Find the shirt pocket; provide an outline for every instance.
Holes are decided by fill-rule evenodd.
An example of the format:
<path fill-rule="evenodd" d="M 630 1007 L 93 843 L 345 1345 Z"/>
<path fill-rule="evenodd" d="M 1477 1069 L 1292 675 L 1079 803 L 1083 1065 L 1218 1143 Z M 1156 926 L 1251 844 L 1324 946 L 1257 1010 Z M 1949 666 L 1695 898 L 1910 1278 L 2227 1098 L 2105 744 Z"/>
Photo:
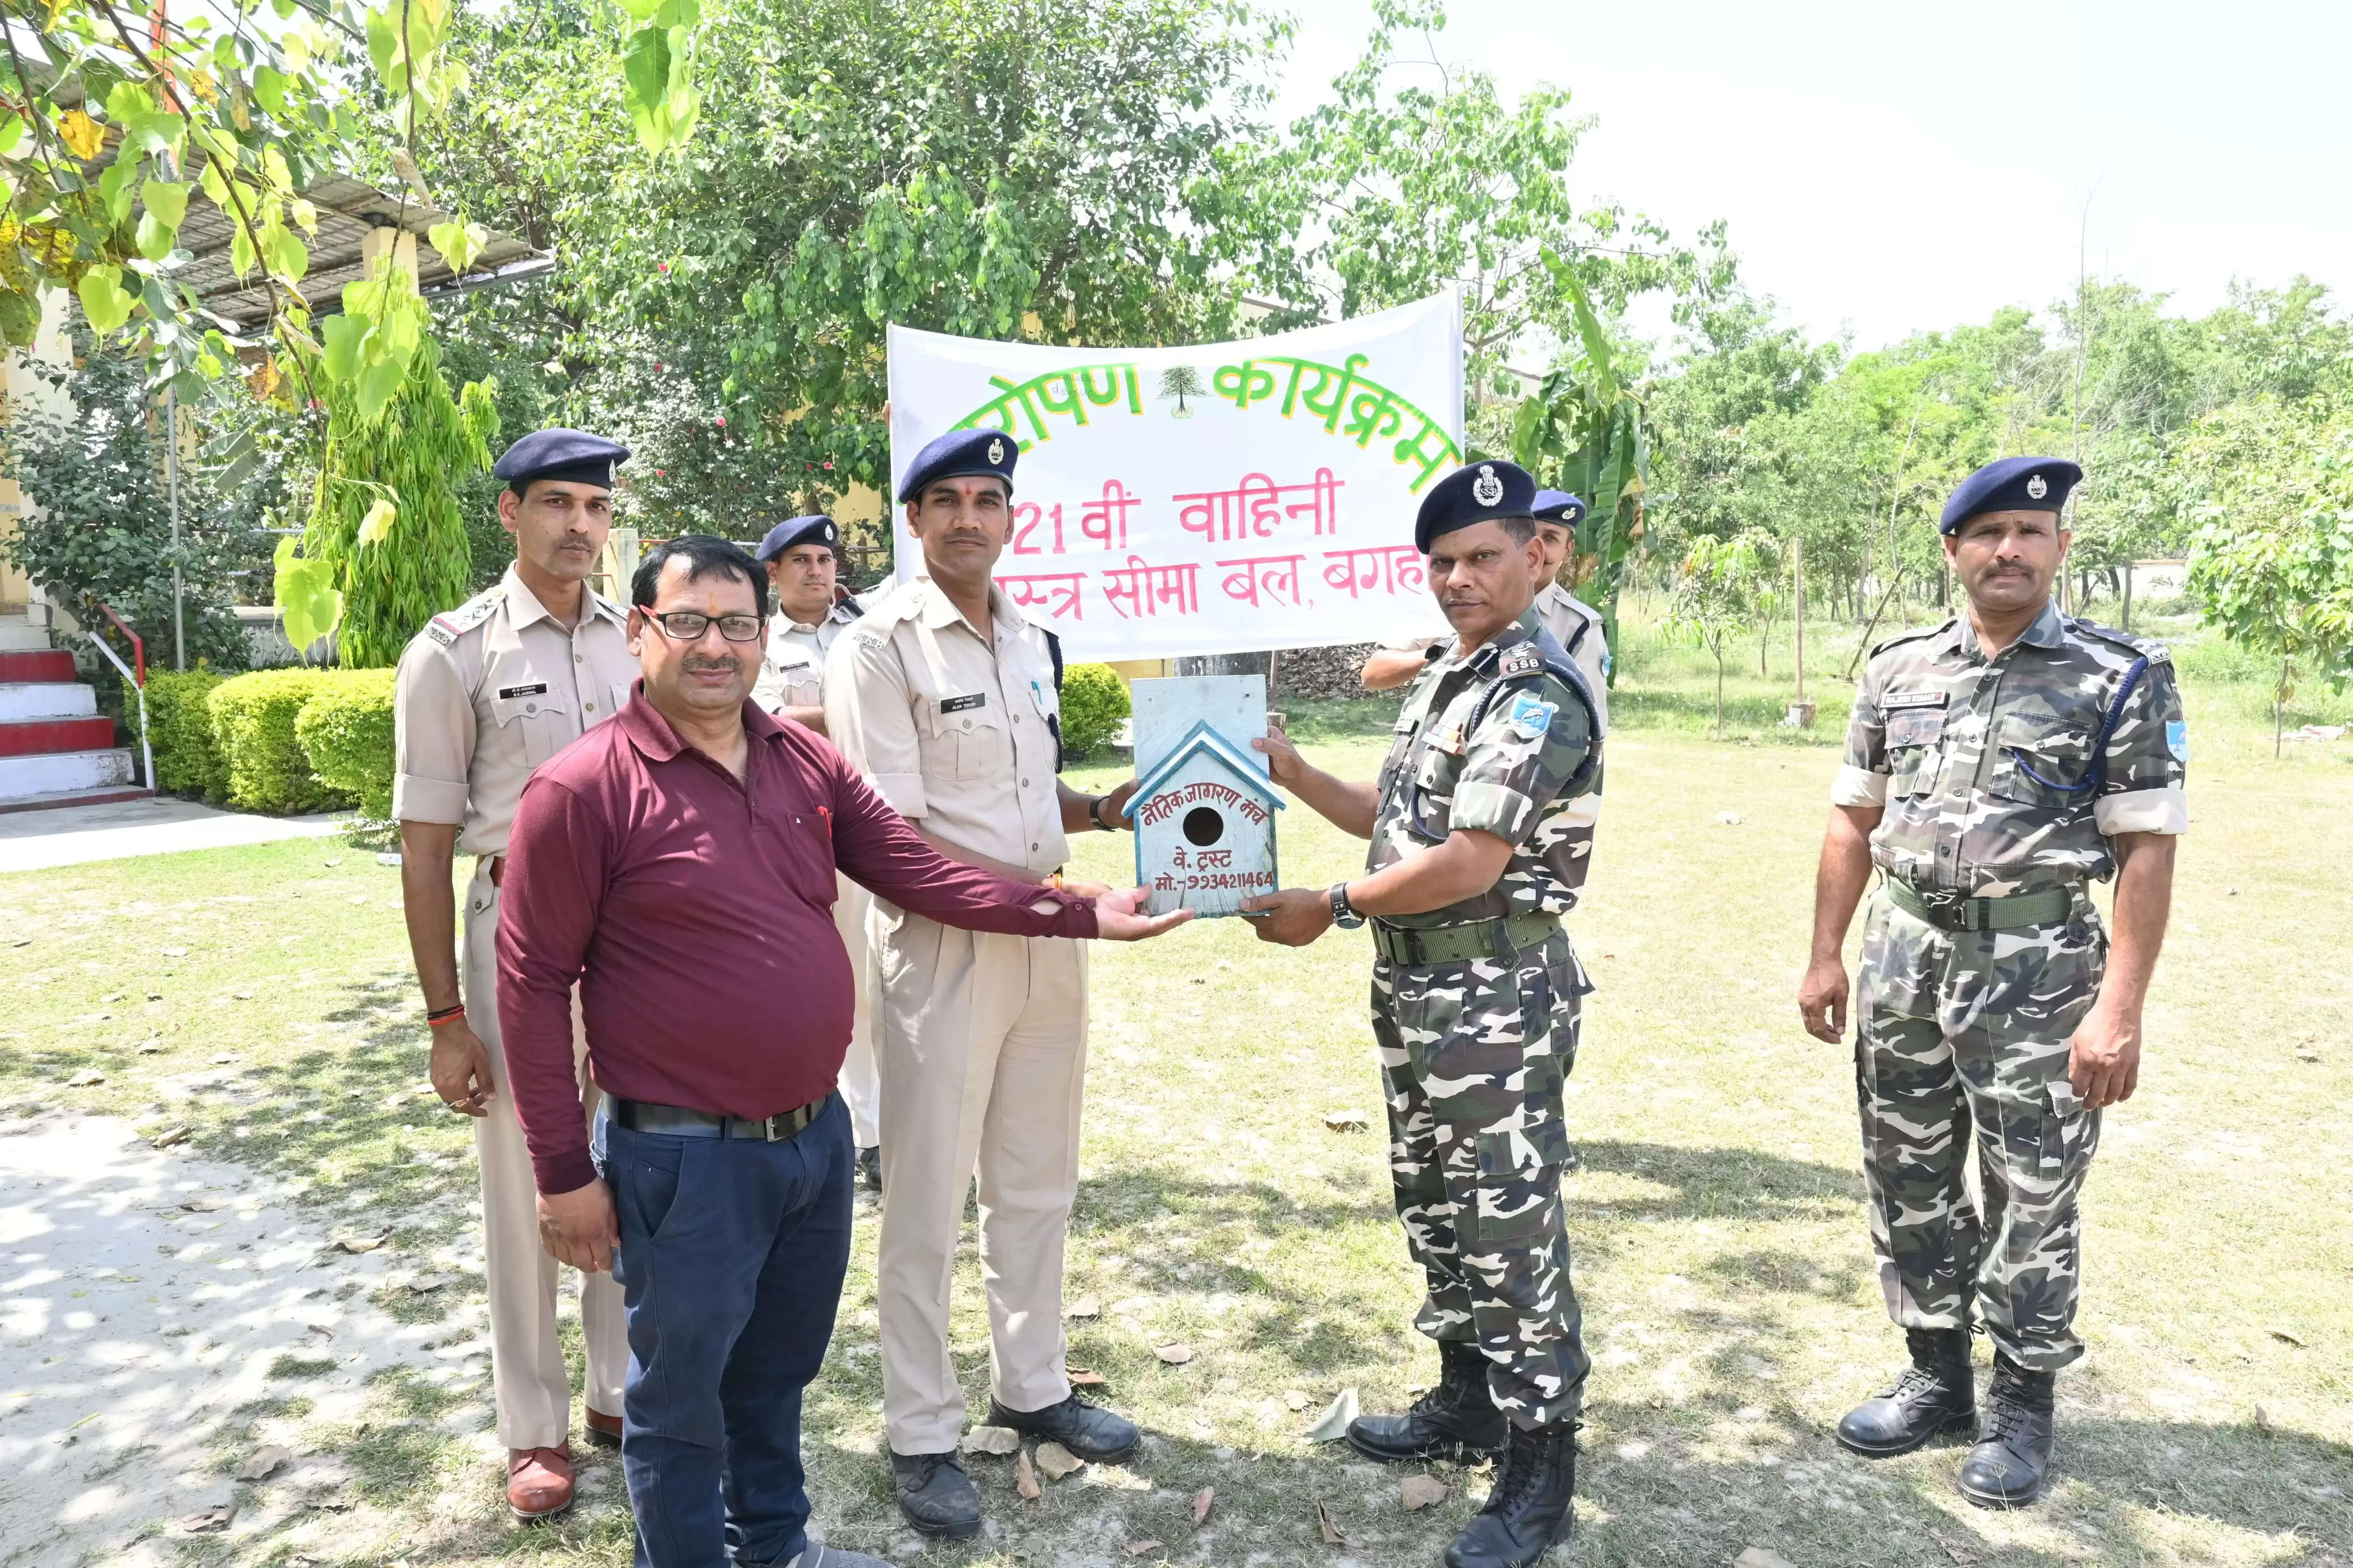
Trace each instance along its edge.
<path fill-rule="evenodd" d="M 1461 771 L 1461 760 L 1432 745 L 1423 745 L 1416 756 L 1409 754 L 1410 778 L 1405 782 L 1405 814 L 1408 826 L 1419 836 L 1441 842 L 1451 835 L 1451 810 Z"/>
<path fill-rule="evenodd" d="M 1942 708 L 1905 708 L 1888 714 L 1885 722 L 1885 741 L 1890 766 L 1890 796 L 1908 798 L 1933 793 L 1946 725 L 1946 713 Z"/>
<path fill-rule="evenodd" d="M 962 700 L 952 698 L 924 703 L 919 710 L 919 746 L 924 777 L 973 783 L 1002 773 L 1010 764 L 1004 714 L 991 702 L 952 710 L 950 705 Z"/>
<path fill-rule="evenodd" d="M 519 750 L 527 766 L 536 768 L 577 734 L 567 698 L 550 685 L 535 682 L 493 684 L 491 689 L 491 714 L 502 742 L 512 750 Z"/>
<path fill-rule="evenodd" d="M 2089 801 L 2093 792 L 2081 786 L 2089 782 L 2094 736 L 2084 724 L 2064 716 L 2014 711 L 2002 717 L 1998 727 L 1999 752 L 1989 785 L 1995 795 L 2012 801 L 2042 806 L 2062 806 Z"/>

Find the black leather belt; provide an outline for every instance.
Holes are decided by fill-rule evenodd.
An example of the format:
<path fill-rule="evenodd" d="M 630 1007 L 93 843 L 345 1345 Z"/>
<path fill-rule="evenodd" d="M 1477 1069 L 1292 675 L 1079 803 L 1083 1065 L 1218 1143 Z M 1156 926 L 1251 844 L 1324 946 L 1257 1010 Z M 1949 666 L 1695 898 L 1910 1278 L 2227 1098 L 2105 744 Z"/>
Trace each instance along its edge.
<path fill-rule="evenodd" d="M 613 1119 L 631 1131 L 676 1136 L 750 1139 L 772 1142 L 792 1140 L 817 1120 L 837 1097 L 834 1090 L 801 1107 L 760 1119 L 740 1117 L 615 1098 L 609 1100 Z"/>

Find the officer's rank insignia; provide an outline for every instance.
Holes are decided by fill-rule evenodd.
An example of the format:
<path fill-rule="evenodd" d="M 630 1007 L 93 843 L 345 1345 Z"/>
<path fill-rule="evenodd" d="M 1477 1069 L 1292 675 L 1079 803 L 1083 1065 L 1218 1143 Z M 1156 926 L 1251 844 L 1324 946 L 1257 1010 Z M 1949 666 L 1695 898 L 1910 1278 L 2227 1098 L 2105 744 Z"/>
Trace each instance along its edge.
<path fill-rule="evenodd" d="M 1002 439 L 993 439 L 987 449 L 987 459 L 992 466 L 1003 461 L 1004 448 Z"/>
<path fill-rule="evenodd" d="M 1516 695 L 1508 714 L 1508 721 L 1532 737 L 1546 734 L 1557 710 L 1556 704 L 1540 699 L 1530 693 L 1523 692 Z"/>
<path fill-rule="evenodd" d="M 1503 481 L 1496 476 L 1491 464 L 1481 464 L 1479 475 L 1472 488 L 1474 499 L 1481 506 L 1493 506 L 1501 500 L 1504 489 Z"/>
<path fill-rule="evenodd" d="M 2166 739 L 2168 751 L 2177 761 L 2186 764 L 2189 759 L 2186 721 L 2176 720 L 2166 722 Z"/>
<path fill-rule="evenodd" d="M 2025 487 L 2026 493 L 2031 499 L 2041 500 L 2047 496 L 2049 487 L 2043 476 L 2038 473 L 2030 477 Z"/>

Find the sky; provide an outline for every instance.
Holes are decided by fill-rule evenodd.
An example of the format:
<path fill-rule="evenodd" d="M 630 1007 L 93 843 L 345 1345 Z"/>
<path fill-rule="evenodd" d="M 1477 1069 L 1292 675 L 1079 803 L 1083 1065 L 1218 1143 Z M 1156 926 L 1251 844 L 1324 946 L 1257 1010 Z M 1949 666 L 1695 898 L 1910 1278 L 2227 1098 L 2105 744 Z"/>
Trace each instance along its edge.
<path fill-rule="evenodd" d="M 2222 302 L 2232 279 L 2281 286 L 2300 271 L 2353 295 L 2353 124 L 2341 72 L 2353 53 L 2353 5 L 2263 0 L 2194 7 L 2179 0 L 2041 0 L 1592 3 L 1588 0 L 1451 0 L 1440 56 L 1488 70 L 1509 99 L 1541 82 L 1569 89 L 1575 111 L 1597 117 L 1571 172 L 1579 191 L 1649 213 L 1683 236 L 1724 217 L 1746 281 L 1820 337 L 1850 331 L 1857 349 L 1875 348 L 1915 331 L 1982 320 L 2007 304 L 2041 308 L 2073 290 L 2080 256 L 2095 276 L 2121 276 L 2194 315 Z M 1285 121 L 1314 107 L 1338 69 L 1359 54 L 1372 18 L 1369 0 L 1275 0 L 1300 22 L 1276 108 Z"/>

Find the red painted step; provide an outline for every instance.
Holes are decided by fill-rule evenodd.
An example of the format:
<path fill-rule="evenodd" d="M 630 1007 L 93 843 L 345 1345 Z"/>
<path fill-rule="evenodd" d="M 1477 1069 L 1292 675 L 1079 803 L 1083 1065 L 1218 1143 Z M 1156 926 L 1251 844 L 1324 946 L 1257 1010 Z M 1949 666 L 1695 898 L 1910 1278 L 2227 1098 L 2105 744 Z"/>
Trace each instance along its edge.
<path fill-rule="evenodd" d="M 73 682 L 79 679 L 71 653 L 62 650 L 24 652 L 0 652 L 0 682 Z"/>
<path fill-rule="evenodd" d="M 105 716 L 22 721 L 0 723 L 0 757 L 8 757 L 107 750 L 114 747 L 114 721 Z"/>

